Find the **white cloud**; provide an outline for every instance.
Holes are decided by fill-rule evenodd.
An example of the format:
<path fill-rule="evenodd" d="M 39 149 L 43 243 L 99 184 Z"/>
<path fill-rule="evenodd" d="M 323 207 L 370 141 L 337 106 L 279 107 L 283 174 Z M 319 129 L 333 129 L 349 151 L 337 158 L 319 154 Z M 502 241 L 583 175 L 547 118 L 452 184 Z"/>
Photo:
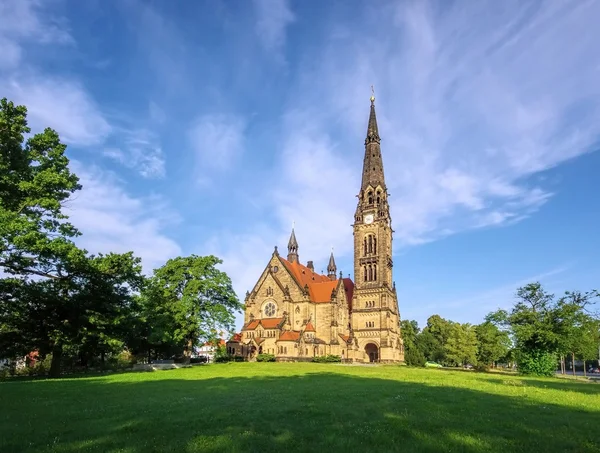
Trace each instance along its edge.
<path fill-rule="evenodd" d="M 179 218 L 160 197 L 150 197 L 137 198 L 130 195 L 123 189 L 121 182 L 112 174 L 96 168 L 86 168 L 80 162 L 72 162 L 73 171 L 79 176 L 83 189 L 75 194 L 65 210 L 71 221 L 83 234 L 77 241 L 82 247 L 93 253 L 123 252 L 132 251 L 141 258 L 146 273 L 163 264 L 168 259 L 181 254 L 181 249 L 175 241 L 168 237 L 165 231 L 174 222 L 178 222 Z"/>
<path fill-rule="evenodd" d="M 139 129 L 131 131 L 121 132 L 123 148 L 108 147 L 104 151 L 104 155 L 120 163 L 126 167 L 136 170 L 142 176 L 146 178 L 161 178 L 166 175 L 164 154 L 160 146 L 159 139 L 155 134 L 148 130 L 144 129 Z"/>
<path fill-rule="evenodd" d="M 96 104 L 78 81 L 38 75 L 29 77 L 13 77 L 3 83 L 0 78 L 0 85 L 10 98 L 17 103 L 27 106 L 28 112 L 28 118 L 33 128 L 38 129 L 46 127 L 51 127 L 57 131 L 65 142 L 69 144 L 84 146 L 100 145 L 113 130 Z"/>
<path fill-rule="evenodd" d="M 364 16 L 367 22 L 359 33 L 341 33 L 337 29 L 313 69 L 303 77 L 294 106 L 303 110 L 286 129 L 291 135 L 308 120 L 316 133 L 310 134 L 310 141 L 325 143 L 327 128 L 315 126 L 320 122 L 334 126 L 347 136 L 326 145 L 329 159 L 318 163 L 309 152 L 295 153 L 294 182 L 286 198 L 302 193 L 302 201 L 328 198 L 327 203 L 317 203 L 303 213 L 302 202 L 283 204 L 281 208 L 294 212 L 298 224 L 310 223 L 315 231 L 325 232 L 341 224 L 338 209 L 343 207 L 347 226 L 352 220 L 352 209 L 345 206 L 359 188 L 362 145 L 368 114 L 368 87 L 374 83 L 387 184 L 390 191 L 396 240 L 402 245 L 417 244 L 473 228 L 511 224 L 529 216 L 552 197 L 550 189 L 535 185 L 529 177 L 589 151 L 600 133 L 600 88 L 598 84 L 600 56 L 595 43 L 600 37 L 592 19 L 600 14 L 600 3 L 578 2 L 577 6 L 548 2 L 536 7 L 516 1 L 509 4 L 486 3 L 441 5 L 415 1 L 375 8 Z M 332 182 L 327 189 L 314 182 L 320 178 Z M 283 170 L 288 164 L 284 156 Z"/>
<path fill-rule="evenodd" d="M 255 11 L 257 16 L 256 23 L 256 31 L 265 49 L 274 52 L 279 58 L 285 44 L 287 26 L 295 20 L 295 16 L 291 10 L 288 0 L 254 0 Z"/>
<path fill-rule="evenodd" d="M 4 69 L 16 67 L 21 62 L 22 50 L 21 43 L 30 41 L 42 44 L 73 44 L 74 42 L 68 30 L 61 26 L 59 18 L 53 17 L 47 10 L 41 13 L 42 3 L 38 0 L 0 0 L 0 48 L 2 52 L 2 59 L 1 64 Z"/>
<path fill-rule="evenodd" d="M 211 171 L 222 171 L 230 168 L 242 154 L 244 145 L 244 135 L 245 123 L 241 118 L 231 115 L 206 115 L 198 118 L 191 124 L 188 133 L 188 138 L 190 145 L 195 152 L 198 160 L 198 171 L 202 178 L 206 178 Z"/>
<path fill-rule="evenodd" d="M 551 199 L 556 187 L 545 187 L 539 173 L 592 150 L 592 145 L 600 134 L 600 57 L 597 47 L 600 35 L 594 19 L 600 15 L 600 2 L 582 1 L 575 5 L 559 2 L 526 3 L 518 2 L 428 3 L 420 1 L 380 4 L 361 14 L 362 28 L 338 24 L 332 29 L 331 37 L 319 55 L 303 56 L 314 63 L 297 76 L 298 84 L 288 97 L 289 112 L 284 118 L 282 148 L 274 178 L 281 178 L 270 198 L 279 222 L 272 231 L 252 230 L 250 243 L 264 243 L 275 237 L 279 245 L 286 245 L 291 221 L 295 219 L 302 261 L 322 259 L 333 244 L 337 257 L 349 256 L 352 249 L 352 220 L 359 188 L 371 84 L 376 85 L 377 111 L 395 235 L 395 248 L 419 244 L 476 228 L 506 226 L 524 220 Z M 232 267 L 234 280 L 243 279 L 248 287 L 253 281 Z M 245 262 L 257 261 L 253 249 L 244 258 Z M 252 271 L 257 279 L 263 265 Z"/>

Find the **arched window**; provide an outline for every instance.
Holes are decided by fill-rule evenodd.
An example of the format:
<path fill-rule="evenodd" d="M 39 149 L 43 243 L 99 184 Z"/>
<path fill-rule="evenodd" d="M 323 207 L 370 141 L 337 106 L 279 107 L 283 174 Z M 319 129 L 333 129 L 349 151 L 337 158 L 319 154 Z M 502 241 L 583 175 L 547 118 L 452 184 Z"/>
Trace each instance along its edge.
<path fill-rule="evenodd" d="M 377 254 L 377 242 L 376 237 L 373 237 L 373 253 Z"/>
<path fill-rule="evenodd" d="M 373 202 L 373 195 L 372 191 L 369 191 L 368 194 L 368 204 L 372 204 Z"/>
<path fill-rule="evenodd" d="M 369 265 L 369 276 L 368 280 L 371 281 L 373 281 L 373 270 L 372 265 Z"/>
<path fill-rule="evenodd" d="M 364 268 L 364 281 L 366 282 L 368 279 L 367 271 L 367 267 L 365 265 Z"/>
<path fill-rule="evenodd" d="M 368 238 L 368 252 L 371 253 L 373 252 L 373 239 L 372 235 L 369 235 Z"/>
<path fill-rule="evenodd" d="M 367 253 L 367 240 L 365 237 L 364 242 L 364 251 L 363 255 L 366 255 Z"/>
<path fill-rule="evenodd" d="M 377 279 L 377 265 L 374 265 L 373 268 L 373 280 L 376 281 Z"/>

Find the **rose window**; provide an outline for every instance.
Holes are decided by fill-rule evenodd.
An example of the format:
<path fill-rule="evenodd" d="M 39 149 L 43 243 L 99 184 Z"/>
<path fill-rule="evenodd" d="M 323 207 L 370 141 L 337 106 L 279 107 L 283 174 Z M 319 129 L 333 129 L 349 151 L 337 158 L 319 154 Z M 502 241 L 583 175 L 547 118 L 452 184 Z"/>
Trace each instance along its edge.
<path fill-rule="evenodd" d="M 264 312 L 267 317 L 272 317 L 274 316 L 276 312 L 276 308 L 275 304 L 270 302 L 271 303 L 266 304 L 265 309 L 264 307 Z"/>

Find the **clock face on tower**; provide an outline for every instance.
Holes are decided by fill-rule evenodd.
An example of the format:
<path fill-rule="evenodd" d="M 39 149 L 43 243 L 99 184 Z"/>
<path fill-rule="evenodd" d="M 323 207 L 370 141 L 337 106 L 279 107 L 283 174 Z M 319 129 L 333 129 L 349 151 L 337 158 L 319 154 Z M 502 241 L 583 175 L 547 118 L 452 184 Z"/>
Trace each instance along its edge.
<path fill-rule="evenodd" d="M 369 224 L 373 223 L 374 218 L 373 215 L 374 214 L 369 214 L 364 217 L 364 222 L 365 224 Z"/>

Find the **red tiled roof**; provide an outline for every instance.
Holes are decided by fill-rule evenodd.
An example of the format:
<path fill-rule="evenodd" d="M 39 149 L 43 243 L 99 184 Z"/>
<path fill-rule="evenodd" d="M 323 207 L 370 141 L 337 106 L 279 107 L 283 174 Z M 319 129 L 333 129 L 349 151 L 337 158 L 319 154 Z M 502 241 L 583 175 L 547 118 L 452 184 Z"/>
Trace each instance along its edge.
<path fill-rule="evenodd" d="M 330 302 L 331 300 L 332 291 L 336 288 L 338 284 L 337 280 L 329 280 L 326 282 L 309 284 L 309 292 L 311 300 L 316 303 L 321 303 Z"/>
<path fill-rule="evenodd" d="M 328 276 L 316 273 L 307 267 L 297 262 L 292 262 L 280 257 L 283 264 L 299 283 L 303 289 L 308 284 L 309 296 L 311 301 L 317 303 L 325 303 L 330 301 L 332 292 L 338 286 L 338 280 L 331 280 Z M 352 280 L 344 277 L 343 282 L 349 306 L 351 305 L 353 286 Z"/>
<path fill-rule="evenodd" d="M 299 339 L 300 337 L 300 332 L 298 331 L 284 331 L 280 336 L 278 341 L 295 341 Z"/>
<path fill-rule="evenodd" d="M 219 339 L 217 343 L 217 346 L 223 346 L 226 344 L 225 340 L 221 339 Z M 215 342 L 213 341 L 209 341 L 203 344 L 205 345 L 202 346 L 215 346 Z"/>
<path fill-rule="evenodd" d="M 240 342 L 242 339 L 242 334 L 240 333 L 235 333 L 229 341 L 230 342 Z"/>
<path fill-rule="evenodd" d="M 305 330 L 303 331 L 308 332 L 315 332 L 315 329 L 312 323 L 310 321 L 306 326 Z"/>
<path fill-rule="evenodd" d="M 350 338 L 348 335 L 339 334 L 340 338 L 341 337 L 347 344 Z"/>
<path fill-rule="evenodd" d="M 253 330 L 257 327 L 258 327 L 260 320 L 252 320 L 254 321 L 250 321 L 247 325 L 242 328 L 242 330 Z"/>
<path fill-rule="evenodd" d="M 286 267 L 294 276 L 303 288 L 307 283 L 309 286 L 313 283 L 317 283 L 331 281 L 327 276 L 316 273 L 307 267 L 295 261 L 291 262 L 285 259 L 280 257 L 281 260 Z"/>
<path fill-rule="evenodd" d="M 283 320 L 283 318 L 264 318 L 260 320 L 260 324 L 266 329 L 270 329 L 277 328 L 279 325 Z"/>
<path fill-rule="evenodd" d="M 266 329 L 273 329 L 278 327 L 283 320 L 283 318 L 265 318 L 263 319 L 256 319 L 250 322 L 245 326 L 244 326 L 242 330 L 254 330 L 260 325 Z"/>

